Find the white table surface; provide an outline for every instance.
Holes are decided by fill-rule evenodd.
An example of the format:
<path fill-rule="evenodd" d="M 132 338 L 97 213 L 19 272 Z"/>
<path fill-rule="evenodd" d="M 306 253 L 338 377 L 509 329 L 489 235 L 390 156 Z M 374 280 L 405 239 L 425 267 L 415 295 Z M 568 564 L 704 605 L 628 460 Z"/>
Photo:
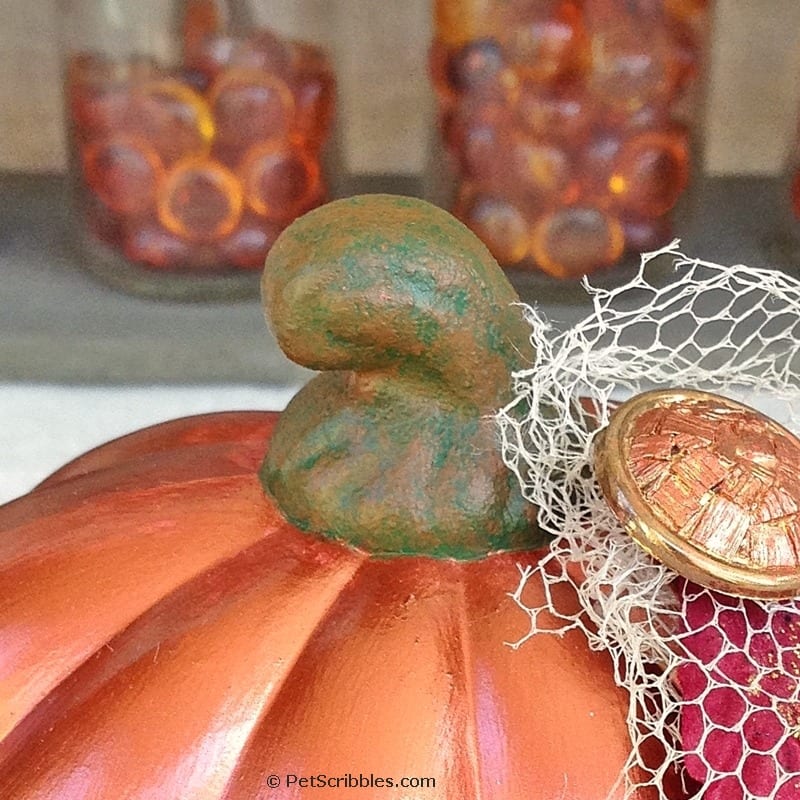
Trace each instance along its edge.
<path fill-rule="evenodd" d="M 0 504 L 27 492 L 60 466 L 91 448 L 117 437 L 155 423 L 188 415 L 227 410 L 281 410 L 299 387 L 281 388 L 240 385 L 107 387 L 103 386 L 70 386 L 47 384 L 0 383 Z"/>
<path fill-rule="evenodd" d="M 59 467 L 90 449 L 118 437 L 155 423 L 190 415 L 231 410 L 282 410 L 300 387 L 261 387 L 249 385 L 142 386 L 122 387 L 0 383 L 0 505 L 26 493 Z M 787 417 L 788 407 L 783 400 L 744 389 L 728 392 L 731 396 L 766 413 L 800 433 Z"/>

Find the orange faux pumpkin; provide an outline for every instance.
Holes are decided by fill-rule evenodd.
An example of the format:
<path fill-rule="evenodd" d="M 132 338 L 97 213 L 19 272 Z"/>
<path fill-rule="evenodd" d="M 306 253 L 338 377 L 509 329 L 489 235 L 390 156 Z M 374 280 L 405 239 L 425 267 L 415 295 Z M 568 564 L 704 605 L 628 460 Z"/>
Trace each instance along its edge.
<path fill-rule="evenodd" d="M 626 696 L 615 686 L 609 658 L 589 650 L 581 633 L 536 636 L 516 652 L 505 644 L 527 631 L 527 620 L 505 593 L 518 583 L 517 562 L 532 563 L 542 542 L 497 455 L 488 411 L 504 396 L 512 361 L 525 349 L 525 327 L 507 306 L 514 294 L 481 245 L 447 214 L 417 201 L 376 196 L 332 203 L 294 224 L 272 252 L 265 277 L 267 301 L 280 342 L 310 366 L 331 370 L 310 383 L 283 414 L 231 413 L 179 420 L 123 438 L 77 459 L 28 496 L 0 510 L 0 799 L 9 800 L 234 800 L 355 797 L 419 799 L 606 800 L 629 751 Z M 403 297 L 402 276 L 410 276 L 413 305 Z M 445 331 L 448 313 L 467 329 Z M 565 589 L 561 604 L 574 608 L 578 600 Z"/>

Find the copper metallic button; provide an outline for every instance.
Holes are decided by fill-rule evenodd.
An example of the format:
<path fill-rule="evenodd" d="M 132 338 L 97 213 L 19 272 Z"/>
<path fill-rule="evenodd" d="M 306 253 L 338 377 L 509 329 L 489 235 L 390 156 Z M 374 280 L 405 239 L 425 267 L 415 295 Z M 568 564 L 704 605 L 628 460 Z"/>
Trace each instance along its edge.
<path fill-rule="evenodd" d="M 708 393 L 689 390 L 658 390 L 637 395 L 621 405 L 595 441 L 595 472 L 608 503 L 633 538 L 650 554 L 680 574 L 700 584 L 735 595 L 768 598 L 787 598 L 800 595 L 800 440 L 776 422 L 745 405 Z"/>

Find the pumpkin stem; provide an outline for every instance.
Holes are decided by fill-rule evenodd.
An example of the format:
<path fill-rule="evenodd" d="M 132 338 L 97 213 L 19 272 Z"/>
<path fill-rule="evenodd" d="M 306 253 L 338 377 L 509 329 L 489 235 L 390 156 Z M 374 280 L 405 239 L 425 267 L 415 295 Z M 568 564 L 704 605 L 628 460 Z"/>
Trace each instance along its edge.
<path fill-rule="evenodd" d="M 422 554 L 458 558 L 478 557 L 492 551 L 525 548 L 541 543 L 534 527 L 535 509 L 522 499 L 515 477 L 502 465 L 492 414 L 509 400 L 511 371 L 528 366 L 522 354 L 528 347 L 529 327 L 512 307 L 517 295 L 483 244 L 464 226 L 443 210 L 419 200 L 385 195 L 365 195 L 331 203 L 307 214 L 287 228 L 269 252 L 262 284 L 266 312 L 282 349 L 294 361 L 321 372 L 296 395 L 281 417 L 261 472 L 263 485 L 294 524 L 381 554 Z"/>

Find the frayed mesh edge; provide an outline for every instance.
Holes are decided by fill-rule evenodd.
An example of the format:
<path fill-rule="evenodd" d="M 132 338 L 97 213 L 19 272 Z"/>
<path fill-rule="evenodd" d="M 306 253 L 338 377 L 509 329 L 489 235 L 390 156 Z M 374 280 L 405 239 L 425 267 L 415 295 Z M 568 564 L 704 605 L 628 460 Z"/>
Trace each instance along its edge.
<path fill-rule="evenodd" d="M 754 793 L 775 800 L 800 796 L 796 769 L 779 765 L 775 753 L 791 744 L 785 735 L 770 751 L 777 770 L 771 790 L 768 776 L 750 774 L 745 725 L 757 710 L 783 708 L 798 700 L 799 684 L 755 697 L 742 688 L 746 709 L 737 723 L 723 730 L 742 739 L 743 752 L 736 765 L 722 764 L 707 734 L 717 723 L 708 716 L 715 690 L 725 687 L 738 692 L 740 679 L 725 675 L 726 657 L 739 657 L 750 641 L 724 639 L 719 653 L 698 652 L 685 621 L 698 603 L 709 602 L 714 613 L 702 629 L 715 637 L 720 613 L 737 613 L 747 622 L 753 606 L 771 618 L 794 605 L 733 599 L 699 588 L 690 593 L 675 573 L 652 560 L 630 539 L 604 501 L 590 467 L 595 432 L 605 425 L 616 401 L 649 388 L 676 387 L 704 389 L 748 402 L 797 432 L 800 397 L 800 283 L 777 272 L 740 265 L 727 267 L 684 256 L 677 240 L 664 249 L 643 256 L 637 275 L 629 283 L 608 291 L 583 283 L 592 300 L 592 312 L 574 327 L 561 331 L 537 309 L 523 306 L 535 352 L 534 367 L 513 374 L 515 399 L 497 414 L 504 460 L 519 480 L 524 496 L 538 507 L 539 526 L 554 537 L 548 555 L 535 565 L 520 565 L 520 583 L 511 596 L 532 621 L 529 633 L 511 646 L 521 648 L 532 635 L 580 629 L 592 649 L 610 652 L 617 682 L 629 692 L 628 725 L 633 746 L 626 767 L 610 796 L 631 797 L 643 786 L 656 786 L 660 800 L 672 800 L 663 784 L 668 771 L 703 782 L 695 797 L 703 797 L 710 787 L 740 786 L 746 798 Z M 691 662 L 709 682 L 703 694 L 689 699 L 678 690 L 679 672 Z M 565 581 L 578 591 L 580 612 L 564 614 L 553 600 L 553 587 Z M 525 584 L 534 575 L 544 584 L 546 600 L 541 607 L 530 608 L 521 600 Z M 642 763 L 642 745 L 653 736 L 666 755 L 657 765 Z M 699 715 L 700 741 L 681 744 L 691 732 L 686 721 Z M 776 667 L 755 663 L 742 674 L 749 680 L 763 672 Z M 658 272 L 666 263 L 668 275 L 662 286 Z M 542 613 L 551 615 L 546 626 L 538 624 Z"/>

